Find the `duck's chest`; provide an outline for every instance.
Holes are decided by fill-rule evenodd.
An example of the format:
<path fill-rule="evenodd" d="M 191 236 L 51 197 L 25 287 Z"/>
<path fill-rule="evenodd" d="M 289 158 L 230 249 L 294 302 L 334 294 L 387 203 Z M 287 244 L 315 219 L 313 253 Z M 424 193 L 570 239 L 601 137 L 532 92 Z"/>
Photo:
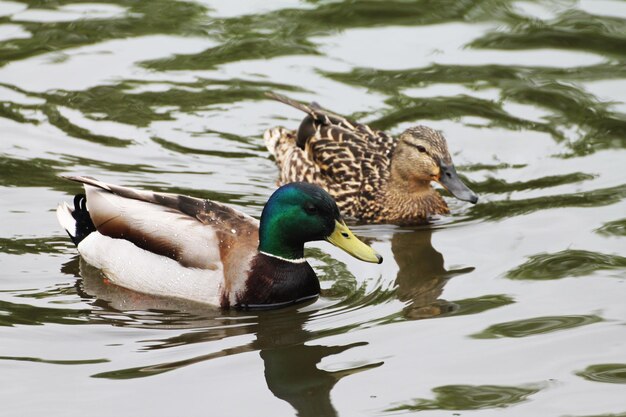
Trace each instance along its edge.
<path fill-rule="evenodd" d="M 236 295 L 233 306 L 231 300 L 223 300 L 222 307 L 253 308 L 273 307 L 302 301 L 318 296 L 320 291 L 319 281 L 312 267 L 305 261 L 291 261 L 260 253 L 252 260 L 250 270 L 244 286 Z"/>
<path fill-rule="evenodd" d="M 414 225 L 428 223 L 430 217 L 448 213 L 448 208 L 445 202 L 437 192 L 431 189 L 426 192 L 420 193 L 401 193 L 384 190 L 373 199 L 363 201 L 360 207 L 359 220 L 369 223 L 389 223 L 401 225 Z"/>

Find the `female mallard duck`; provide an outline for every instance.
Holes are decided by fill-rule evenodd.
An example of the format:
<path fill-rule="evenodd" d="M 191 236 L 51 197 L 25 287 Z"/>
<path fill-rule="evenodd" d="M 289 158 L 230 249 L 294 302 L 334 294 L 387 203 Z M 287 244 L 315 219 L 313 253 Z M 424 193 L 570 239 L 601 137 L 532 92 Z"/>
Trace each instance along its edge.
<path fill-rule="evenodd" d="M 476 203 L 478 198 L 458 177 L 447 148 L 446 142 L 441 133 L 425 126 L 417 126 L 407 129 L 396 139 L 383 132 L 352 121 L 323 109 L 315 103 L 305 105 L 278 94 L 268 93 L 270 97 L 296 108 L 308 114 L 301 123 L 297 132 L 278 127 L 267 130 L 264 135 L 267 148 L 273 154 L 280 169 L 279 185 L 294 181 L 304 181 L 319 185 L 332 195 L 343 213 L 360 221 L 371 223 L 417 224 L 426 222 L 430 216 L 449 213 L 447 205 L 438 192 L 431 187 L 431 181 L 437 181 L 458 199 Z"/>
<path fill-rule="evenodd" d="M 272 307 L 288 304 L 316 297 L 321 289 L 314 271 L 303 257 L 304 242 L 326 240 L 361 260 L 380 263 L 383 258 L 355 237 L 345 225 L 331 196 L 319 187 L 305 183 L 290 183 L 274 192 L 263 209 L 260 222 L 230 207 L 211 201 L 186 196 L 137 190 L 105 183 L 89 177 L 65 177 L 84 184 L 86 195 L 76 195 L 73 209 L 65 202 L 57 207 L 57 216 L 85 261 L 101 270 L 112 283 L 143 293 L 180 298 L 227 308 Z"/>

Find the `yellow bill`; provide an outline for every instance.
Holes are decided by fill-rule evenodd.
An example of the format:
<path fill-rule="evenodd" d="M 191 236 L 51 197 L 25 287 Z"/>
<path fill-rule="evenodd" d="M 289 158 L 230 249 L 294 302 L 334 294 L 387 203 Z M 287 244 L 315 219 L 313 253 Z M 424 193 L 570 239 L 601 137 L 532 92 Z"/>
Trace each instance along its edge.
<path fill-rule="evenodd" d="M 336 221 L 334 230 L 332 234 L 326 238 L 327 241 L 345 251 L 360 260 L 380 264 L 383 260 L 382 256 L 377 253 L 369 246 L 359 240 L 343 222 Z"/>

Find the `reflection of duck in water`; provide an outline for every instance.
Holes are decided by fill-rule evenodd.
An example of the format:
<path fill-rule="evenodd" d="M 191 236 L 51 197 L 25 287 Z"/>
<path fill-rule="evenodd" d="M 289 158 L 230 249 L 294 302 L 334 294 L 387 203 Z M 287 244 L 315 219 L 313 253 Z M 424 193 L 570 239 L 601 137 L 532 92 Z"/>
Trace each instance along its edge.
<path fill-rule="evenodd" d="M 399 229 L 393 236 L 391 241 L 392 251 L 399 269 L 396 279 L 397 295 L 400 300 L 412 302 L 404 310 L 405 317 L 415 319 L 432 317 L 447 313 L 456 309 L 454 304 L 439 298 L 447 281 L 454 276 L 474 271 L 474 267 L 469 267 L 447 271 L 444 267 L 444 259 L 441 253 L 434 249 L 431 242 L 432 228 L 419 228 L 417 229 Z"/>
<path fill-rule="evenodd" d="M 259 350 L 265 366 L 265 375 L 268 387 L 275 396 L 291 404 L 297 411 L 297 416 L 304 417 L 337 416 L 330 398 L 331 391 L 336 383 L 345 376 L 380 366 L 382 363 L 369 364 L 337 371 L 326 371 L 317 366 L 325 357 L 338 354 L 354 347 L 366 345 L 366 342 L 337 346 L 312 345 L 308 342 L 314 339 L 316 335 L 303 328 L 311 313 L 301 313 L 277 319 L 270 314 L 259 315 L 259 330 L 254 344 Z"/>
<path fill-rule="evenodd" d="M 264 365 L 264 374 L 267 386 L 274 396 L 289 403 L 301 417 L 333 416 L 338 415 L 332 404 L 330 394 L 335 384 L 345 376 L 376 367 L 383 363 L 366 364 L 362 366 L 335 371 L 327 371 L 317 367 L 326 356 L 339 354 L 354 347 L 363 346 L 366 342 L 328 346 L 313 344 L 318 335 L 304 328 L 312 315 L 320 313 L 310 305 L 303 304 L 276 310 L 240 313 L 207 308 L 200 304 L 136 293 L 103 280 L 102 272 L 80 260 L 80 275 L 82 279 L 77 282 L 76 286 L 85 298 L 98 297 L 92 302 L 99 307 L 91 313 L 96 322 L 112 322 L 124 326 L 190 330 L 159 341 L 152 337 L 146 350 L 164 349 L 212 341 L 245 334 L 256 334 L 256 339 L 249 343 L 174 362 L 161 363 L 135 368 L 113 370 L 94 375 L 103 378 L 138 378 L 163 373 L 197 363 L 226 356 L 258 350 Z M 63 267 L 67 273 L 76 274 L 78 267 L 76 258 Z M 208 329 L 199 331 L 203 327 Z"/>

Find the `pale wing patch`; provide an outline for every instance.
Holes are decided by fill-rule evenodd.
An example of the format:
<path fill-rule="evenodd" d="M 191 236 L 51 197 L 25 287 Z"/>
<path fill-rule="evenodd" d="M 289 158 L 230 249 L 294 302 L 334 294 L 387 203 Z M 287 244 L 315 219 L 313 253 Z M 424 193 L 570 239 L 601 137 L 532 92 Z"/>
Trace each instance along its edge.
<path fill-rule="evenodd" d="M 216 270 L 220 268 L 221 263 L 218 237 L 213 229 L 204 225 L 197 220 L 169 208 L 147 202 L 120 197 L 102 189 L 86 186 L 87 198 L 87 207 L 91 217 L 99 232 L 110 237 L 129 240 L 137 246 L 158 255 L 167 256 L 186 266 Z"/>

